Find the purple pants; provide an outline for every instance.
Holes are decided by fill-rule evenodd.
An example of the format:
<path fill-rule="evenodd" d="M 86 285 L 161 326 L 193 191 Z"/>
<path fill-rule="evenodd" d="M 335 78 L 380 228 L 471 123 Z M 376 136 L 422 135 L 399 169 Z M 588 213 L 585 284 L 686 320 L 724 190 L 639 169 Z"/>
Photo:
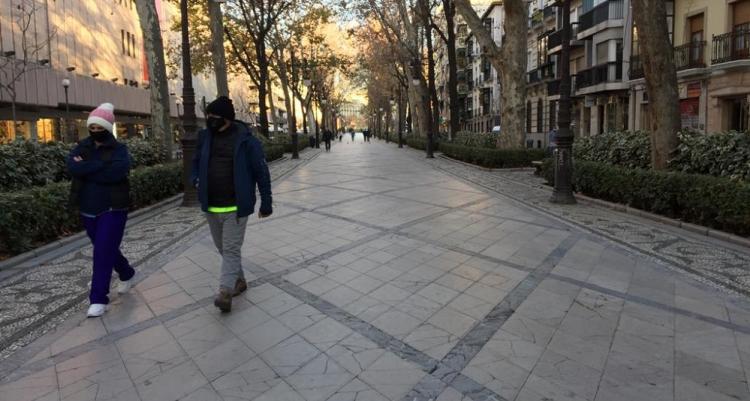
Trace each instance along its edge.
<path fill-rule="evenodd" d="M 92 304 L 109 304 L 108 295 L 113 269 L 117 272 L 121 281 L 126 281 L 134 277 L 135 271 L 120 251 L 120 245 L 124 234 L 124 230 L 127 219 L 127 211 L 108 211 L 94 218 L 82 216 L 83 224 L 94 248 L 93 253 L 93 269 L 91 289 L 89 299 Z"/>

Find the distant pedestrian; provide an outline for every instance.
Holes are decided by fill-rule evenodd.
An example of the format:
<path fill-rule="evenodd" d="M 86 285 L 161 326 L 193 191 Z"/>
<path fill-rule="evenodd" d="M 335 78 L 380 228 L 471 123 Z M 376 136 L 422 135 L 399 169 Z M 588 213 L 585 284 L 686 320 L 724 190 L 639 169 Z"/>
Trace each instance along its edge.
<path fill-rule="evenodd" d="M 272 203 L 271 181 L 261 142 L 251 134 L 250 129 L 243 123 L 235 120 L 235 112 L 232 101 L 225 96 L 221 96 L 207 106 L 207 128 L 200 131 L 198 143 L 192 163 L 191 181 L 198 190 L 201 207 L 205 213 L 213 240 L 222 258 L 220 285 L 219 292 L 213 303 L 223 312 L 231 312 L 232 297 L 239 295 L 248 289 L 241 263 L 241 250 L 244 240 L 248 216 L 254 213 L 256 202 L 256 186 L 260 195 L 259 218 L 265 218 L 273 214 Z"/>
<path fill-rule="evenodd" d="M 352 131 L 351 131 L 350 135 L 351 134 L 352 141 L 354 144 L 355 140 L 355 133 L 356 132 Z"/>
<path fill-rule="evenodd" d="M 331 147 L 331 143 L 333 139 L 333 132 L 328 129 L 326 129 L 323 134 L 323 140 L 325 144 L 325 150 L 326 152 L 330 152 Z"/>
<path fill-rule="evenodd" d="M 338 136 L 339 142 L 342 142 L 343 138 L 343 134 L 341 133 L 340 132 Z"/>
<path fill-rule="evenodd" d="M 114 106 L 109 103 L 104 103 L 91 112 L 87 121 L 89 136 L 81 141 L 70 153 L 67 160 L 68 170 L 72 178 L 70 204 L 80 212 L 83 225 L 93 246 L 93 267 L 91 285 L 89 296 L 90 305 L 87 312 L 87 317 L 100 317 L 106 312 L 113 269 L 117 272 L 120 283 L 117 291 L 121 294 L 127 293 L 133 285 L 135 272 L 120 250 L 129 208 L 129 186 L 128 177 L 131 164 L 131 158 L 126 145 L 117 141 L 113 133 L 114 118 Z"/>

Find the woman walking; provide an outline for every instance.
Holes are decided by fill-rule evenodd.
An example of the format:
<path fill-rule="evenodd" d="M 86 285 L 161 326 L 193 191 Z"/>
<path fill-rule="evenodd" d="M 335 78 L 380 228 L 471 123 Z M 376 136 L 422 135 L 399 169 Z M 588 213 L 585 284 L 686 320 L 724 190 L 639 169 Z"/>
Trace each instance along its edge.
<path fill-rule="evenodd" d="M 114 106 L 109 103 L 104 103 L 90 113 L 87 124 L 90 135 L 84 139 L 70 152 L 67 162 L 68 169 L 73 181 L 71 185 L 71 205 L 77 207 L 88 236 L 93 244 L 93 271 L 89 298 L 90 306 L 87 313 L 87 317 L 99 317 L 105 313 L 109 299 L 108 295 L 113 269 L 117 272 L 120 282 L 118 293 L 123 294 L 129 291 L 134 281 L 135 271 L 120 251 L 129 205 L 129 188 L 128 177 L 131 161 L 127 147 L 116 140 L 113 134 L 114 116 Z"/>

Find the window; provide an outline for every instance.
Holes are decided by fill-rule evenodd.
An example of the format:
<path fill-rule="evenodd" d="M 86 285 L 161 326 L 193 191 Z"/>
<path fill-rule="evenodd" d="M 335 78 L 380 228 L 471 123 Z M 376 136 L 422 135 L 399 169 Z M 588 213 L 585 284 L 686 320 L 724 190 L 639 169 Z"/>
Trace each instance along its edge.
<path fill-rule="evenodd" d="M 605 41 L 596 45 L 596 64 L 594 65 L 599 65 L 607 63 L 609 61 L 608 56 L 609 41 Z"/>
<path fill-rule="evenodd" d="M 122 54 L 125 55 L 126 53 L 126 46 L 125 35 L 125 31 L 123 30 L 121 30 L 121 36 Z"/>
<path fill-rule="evenodd" d="M 691 64 L 697 63 L 703 61 L 703 46 L 702 44 L 704 40 L 704 15 L 703 13 L 690 17 L 688 20 L 689 35 L 690 51 L 689 55 Z"/>
<path fill-rule="evenodd" d="M 750 54 L 750 0 L 742 0 L 732 4 L 732 16 L 734 37 L 733 48 L 734 58 L 747 58 Z"/>
<path fill-rule="evenodd" d="M 527 133 L 531 132 L 532 120 L 531 111 L 532 113 L 532 106 L 531 101 L 527 101 L 526 110 L 526 129 Z"/>
<path fill-rule="evenodd" d="M 132 44 L 131 35 L 128 31 L 126 34 L 127 40 L 127 55 L 130 56 L 131 56 L 131 46 Z"/>
<path fill-rule="evenodd" d="M 542 99 L 538 99 L 537 104 L 537 123 L 536 121 L 537 127 L 537 132 L 544 132 L 544 128 L 543 111 L 544 104 Z"/>

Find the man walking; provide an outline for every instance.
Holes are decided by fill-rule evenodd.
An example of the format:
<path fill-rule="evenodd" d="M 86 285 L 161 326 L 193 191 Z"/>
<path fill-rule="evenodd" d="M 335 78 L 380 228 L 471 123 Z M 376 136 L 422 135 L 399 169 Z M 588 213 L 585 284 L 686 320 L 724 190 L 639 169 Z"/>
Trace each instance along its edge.
<path fill-rule="evenodd" d="M 247 289 L 247 285 L 241 263 L 241 253 L 248 216 L 254 213 L 256 201 L 255 187 L 257 186 L 261 199 L 258 218 L 265 218 L 272 214 L 272 196 L 270 175 L 260 140 L 252 136 L 249 128 L 243 123 L 235 120 L 235 112 L 231 99 L 221 96 L 207 106 L 207 128 L 201 131 L 192 165 L 192 182 L 198 190 L 202 210 L 205 212 L 213 240 L 222 258 L 220 288 L 213 304 L 223 312 L 231 312 L 232 297 L 239 295 Z"/>
<path fill-rule="evenodd" d="M 326 152 L 330 152 L 331 148 L 331 143 L 333 138 L 333 134 L 331 130 L 326 128 L 323 134 L 323 139 L 325 143 L 325 150 Z"/>

